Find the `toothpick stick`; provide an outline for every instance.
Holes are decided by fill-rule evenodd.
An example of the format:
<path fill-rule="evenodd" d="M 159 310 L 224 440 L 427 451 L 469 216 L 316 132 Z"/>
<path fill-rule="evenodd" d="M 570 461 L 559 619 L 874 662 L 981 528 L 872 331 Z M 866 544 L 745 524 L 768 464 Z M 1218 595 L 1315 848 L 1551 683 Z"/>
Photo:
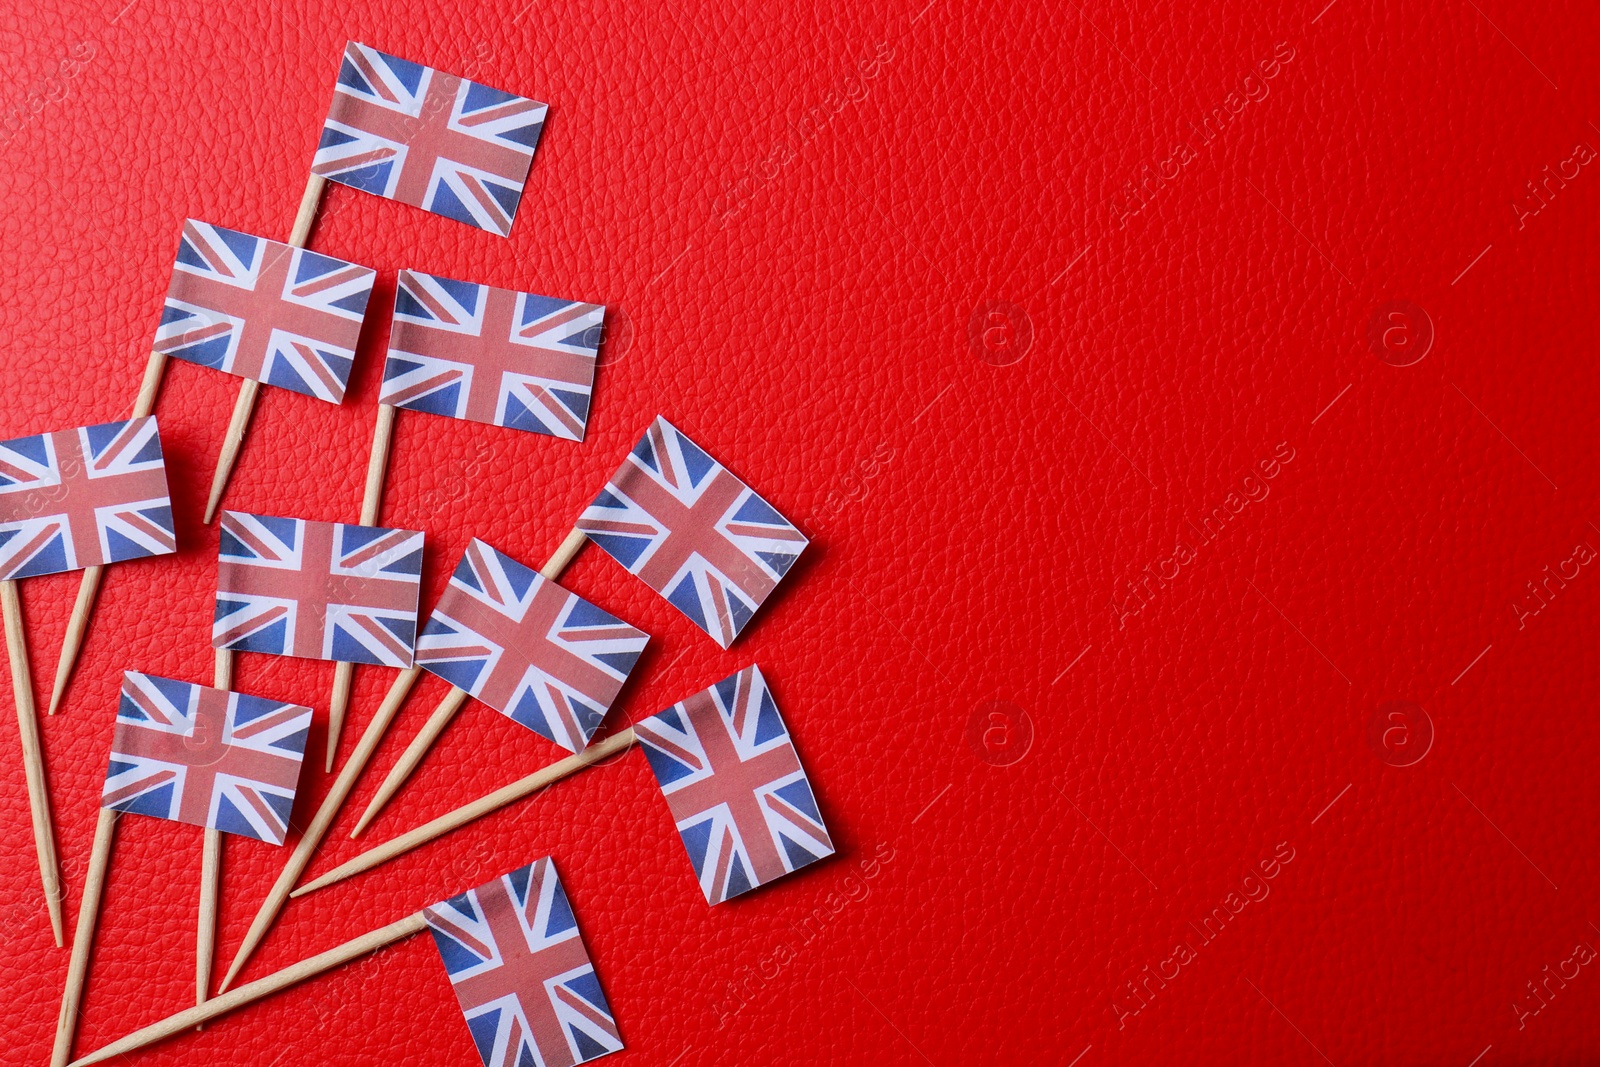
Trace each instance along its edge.
<path fill-rule="evenodd" d="M 202 1023 L 423 931 L 428 927 L 423 913 L 417 912 L 405 918 L 217 997 L 203 1005 L 188 1009 L 142 1029 L 72 1063 L 69 1067 L 86 1067 L 127 1053 L 154 1043 L 188 1028 Z"/>
<path fill-rule="evenodd" d="M 575 527 L 568 534 L 555 553 L 540 571 L 541 576 L 551 580 L 557 579 L 588 541 L 587 535 Z"/>
<path fill-rule="evenodd" d="M 337 815 L 340 807 L 381 741 L 387 729 L 421 672 L 421 667 L 412 667 L 399 673 L 384 700 L 297 845 L 254 919 L 219 989 L 219 994 L 227 990 L 269 930 L 307 864 Z"/>
<path fill-rule="evenodd" d="M 207 827 L 204 836 L 197 932 L 196 975 L 196 1005 L 203 1005 L 207 1000 L 214 959 L 216 926 L 222 843 L 222 831 Z"/>
<path fill-rule="evenodd" d="M 382 493 L 397 408 L 390 405 L 379 404 L 363 495 L 359 524 L 365 526 L 376 526 L 381 510 Z M 354 664 L 339 661 L 336 665 L 331 697 L 325 771 L 330 774 L 335 766 L 338 742 L 346 715 L 353 678 Z"/>
<path fill-rule="evenodd" d="M 198 1005 L 206 1002 L 214 960 L 217 906 L 221 872 L 222 834 L 220 830 L 208 827 L 205 831 L 201 870 L 201 884 L 197 920 L 196 984 Z M 232 690 L 234 658 L 232 650 L 216 649 L 214 657 L 214 689 Z"/>
<path fill-rule="evenodd" d="M 369 526 L 376 525 L 381 511 L 382 494 L 397 410 L 393 405 L 379 403 L 375 424 L 374 435 L 364 486 L 360 525 Z"/>
<path fill-rule="evenodd" d="M 629 727 L 576 753 L 377 847 L 367 851 L 293 891 L 290 895 L 297 898 L 382 864 L 533 793 L 580 770 L 627 749 L 636 740 L 633 728 Z"/>
<path fill-rule="evenodd" d="M 213 521 L 240 451 L 251 417 L 260 383 L 252 379 L 243 379 L 218 460 L 203 520 L 207 525 Z M 325 183 L 325 177 L 312 173 L 305 188 L 288 245 L 303 249 L 308 239 Z"/>
<path fill-rule="evenodd" d="M 339 660 L 335 665 L 331 696 L 325 758 L 325 773 L 332 773 L 336 762 L 337 747 L 347 713 L 355 664 Z"/>
<path fill-rule="evenodd" d="M 48 711 L 49 716 L 56 714 L 75 667 L 82 640 L 88 628 L 103 572 L 101 565 L 84 568 L 76 602 L 65 634 Z M 149 356 L 139 392 L 130 418 L 143 418 L 153 413 L 168 357 L 165 353 L 153 350 Z"/>
<path fill-rule="evenodd" d="M 101 807 L 98 813 L 87 877 L 80 906 L 51 1058 L 51 1067 L 64 1067 L 70 1056 L 78 1018 L 83 987 L 93 943 L 103 890 L 114 840 L 114 833 L 119 813 L 115 810 Z"/>
<path fill-rule="evenodd" d="M 253 379 L 243 379 L 222 445 L 203 517 L 203 523 L 210 524 L 214 519 L 242 446 L 243 440 L 251 419 L 260 384 Z"/>
<path fill-rule="evenodd" d="M 44 895 L 56 946 L 63 947 L 62 893 L 43 755 L 38 729 L 20 600 L 16 581 L 2 581 L 0 585 L 0 601 L 14 693 L 33 830 Z"/>
<path fill-rule="evenodd" d="M 138 418 L 152 414 L 162 381 L 168 357 L 164 352 L 152 350 L 147 360 L 147 364 L 131 417 Z"/>
<path fill-rule="evenodd" d="M 351 833 L 352 838 L 358 837 L 411 775 L 468 697 L 467 692 L 453 686 L 386 778 Z M 555 580 L 570 562 L 587 537 L 575 529 L 539 573 L 548 580 Z"/>
<path fill-rule="evenodd" d="M 351 833 L 351 838 L 357 837 L 405 782 L 427 753 L 434 742 L 464 704 L 469 694 L 458 687 L 452 687 L 430 716 L 422 729 L 412 741 L 383 782 Z"/>
<path fill-rule="evenodd" d="M 48 713 L 53 716 L 57 711 L 73 672 L 80 648 L 92 614 L 103 573 L 103 566 L 96 565 L 84 568 L 77 597 L 65 632 L 61 654 L 58 663 Z"/>

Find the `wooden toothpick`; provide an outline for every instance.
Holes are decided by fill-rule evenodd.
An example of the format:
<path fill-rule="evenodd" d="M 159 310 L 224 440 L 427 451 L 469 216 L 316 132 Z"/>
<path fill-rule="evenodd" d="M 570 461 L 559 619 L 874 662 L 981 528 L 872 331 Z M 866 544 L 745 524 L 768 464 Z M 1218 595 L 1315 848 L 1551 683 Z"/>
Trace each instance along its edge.
<path fill-rule="evenodd" d="M 412 667 L 400 672 L 378 710 L 294 850 L 256 915 L 224 979 L 218 988 L 219 994 L 227 990 L 273 924 L 298 879 L 337 815 L 342 804 L 377 747 L 421 672 L 421 667 Z"/>
<path fill-rule="evenodd" d="M 619 733 L 592 744 L 582 751 L 561 760 L 360 855 L 293 891 L 290 896 L 298 898 L 384 863 L 522 798 L 537 792 L 560 780 L 629 748 L 636 740 L 634 729 L 629 727 Z"/>
<path fill-rule="evenodd" d="M 86 1067 L 152 1044 L 192 1026 L 196 1026 L 241 1006 L 263 998 L 314 976 L 371 953 L 427 929 L 424 913 L 418 912 L 401 920 L 357 938 L 227 993 L 221 994 L 203 1005 L 188 1009 L 142 1029 L 72 1063 L 69 1067 Z"/>
<path fill-rule="evenodd" d="M 221 877 L 222 831 L 208 827 L 205 832 L 202 856 L 200 893 L 197 914 L 196 957 L 196 975 L 197 1005 L 206 1003 L 214 961 L 218 899 Z M 233 685 L 234 654 L 230 649 L 216 649 L 214 656 L 214 689 L 231 690 Z"/>
<path fill-rule="evenodd" d="M 453 686 L 387 776 L 351 833 L 352 838 L 358 837 L 411 775 L 468 697 L 468 692 Z M 574 530 L 539 573 L 546 579 L 554 581 L 571 561 L 586 539 L 584 533 Z"/>
<path fill-rule="evenodd" d="M 68 1062 L 78 1019 L 83 987 L 93 943 L 103 890 L 112 850 L 119 811 L 101 806 L 98 813 L 87 877 L 78 915 L 65 986 L 59 1013 L 50 1067 L 63 1067 Z"/>
<path fill-rule="evenodd" d="M 400 672 L 353 752 L 257 913 L 218 991 L 226 991 L 270 929 L 355 783 L 376 749 L 422 671 L 422 667 L 414 666 Z M 541 572 L 552 578 L 561 573 L 582 547 L 587 538 L 580 531 L 572 530 Z M 592 746 L 576 759 L 601 746 Z M 373 482 L 370 462 L 368 484 Z M 631 743 L 631 729 L 626 732 Z M 590 760 L 604 758 L 600 754 Z"/>
<path fill-rule="evenodd" d="M 540 572 L 541 576 L 554 581 L 573 560 L 587 542 L 587 535 L 579 529 L 575 528 L 570 531 L 556 551 Z"/>
<path fill-rule="evenodd" d="M 429 750 L 434 742 L 464 704 L 470 694 L 457 687 L 452 687 L 408 746 L 381 785 L 351 833 L 351 838 L 357 837 L 405 782 Z"/>
<path fill-rule="evenodd" d="M 73 672 L 81 645 L 90 621 L 103 574 L 103 565 L 90 565 L 83 570 L 78 593 L 64 636 L 48 710 L 49 716 L 56 714 Z"/>
<path fill-rule="evenodd" d="M 221 869 L 222 834 L 220 830 L 208 827 L 205 831 L 202 858 L 196 946 L 196 1005 L 202 1005 L 207 1001 L 215 954 L 216 926 Z"/>
<path fill-rule="evenodd" d="M 38 729 L 20 600 L 16 581 L 0 581 L 0 602 L 15 699 L 32 824 L 44 895 L 56 946 L 63 947 L 62 893 L 44 761 Z"/>
<path fill-rule="evenodd" d="M 377 414 L 373 442 L 364 486 L 359 525 L 375 526 L 381 512 L 382 493 L 397 409 L 390 405 L 380 403 Z M 325 772 L 332 773 L 336 760 L 337 746 L 347 712 L 355 665 L 347 662 L 337 662 L 331 696 Z"/>
<path fill-rule="evenodd" d="M 79 652 L 92 615 L 103 572 L 103 566 L 91 566 L 84 569 L 77 598 L 65 633 L 48 710 L 49 715 L 56 714 L 74 671 Z M 152 414 L 159 391 L 168 357 L 165 353 L 151 350 L 140 388 L 130 419 L 142 418 Z"/>
<path fill-rule="evenodd" d="M 203 519 L 207 525 L 212 522 L 219 507 L 249 425 L 260 384 L 253 379 L 243 379 L 219 457 Z M 297 248 L 305 247 L 314 221 L 326 179 L 314 173 L 308 178 L 288 245 Z"/>
<path fill-rule="evenodd" d="M 51 1067 L 64 1067 L 70 1057 L 89 962 L 96 932 L 104 884 L 109 870 L 118 811 L 101 806 L 98 814 L 85 890 L 80 905 L 52 1055 Z M 202 858 L 201 891 L 197 932 L 197 973 L 198 1003 L 205 1001 L 214 946 L 217 885 L 220 877 L 221 832 L 207 827 Z M 214 682 L 217 689 L 230 689 L 232 684 L 232 652 L 217 649 L 214 661 Z"/>

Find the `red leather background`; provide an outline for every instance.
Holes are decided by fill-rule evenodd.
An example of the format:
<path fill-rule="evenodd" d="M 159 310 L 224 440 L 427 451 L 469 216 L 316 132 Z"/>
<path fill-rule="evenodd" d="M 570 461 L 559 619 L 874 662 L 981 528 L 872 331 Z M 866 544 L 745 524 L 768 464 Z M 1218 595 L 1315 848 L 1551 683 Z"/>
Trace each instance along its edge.
<path fill-rule="evenodd" d="M 427 605 L 470 535 L 541 562 L 650 417 L 665 413 L 800 524 L 815 544 L 743 640 L 726 653 L 592 547 L 567 574 L 570 586 L 656 636 L 620 706 L 637 718 L 756 659 L 771 679 L 841 850 L 837 859 L 717 910 L 705 907 L 646 765 L 633 753 L 369 875 L 291 906 L 246 973 L 255 978 L 548 851 L 556 857 L 628 1045 L 617 1064 L 1023 1062 L 1539 1063 L 1600 1058 L 1600 976 L 1592 963 L 1537 1002 L 1526 987 L 1600 937 L 1595 641 L 1600 584 L 1593 561 L 1537 602 L 1525 584 L 1596 550 L 1598 166 L 1575 161 L 1600 146 L 1600 17 L 1585 3 L 1257 0 L 1217 3 L 628 4 L 322 3 L 12 0 L 0 25 L 7 74 L 0 96 L 0 433 L 7 437 L 116 418 L 130 409 L 185 215 L 283 239 L 294 213 L 346 38 L 549 101 L 552 115 L 510 240 L 331 186 L 311 246 L 378 268 L 383 305 L 401 266 L 598 302 L 614 309 L 587 442 L 571 443 L 409 413 L 401 416 L 382 519 L 429 532 Z M 72 916 L 76 911 L 123 666 L 207 681 L 216 535 L 197 521 L 237 381 L 174 363 L 158 407 L 182 536 L 178 558 L 113 568 L 68 708 L 43 725 Z M 146 1053 L 149 1064 L 475 1063 L 474 1050 L 431 946 L 412 941 Z M 191 1003 L 199 830 L 129 817 L 120 828 L 77 1048 L 89 1050 Z M 227 502 L 245 509 L 355 520 L 387 323 L 376 318 L 343 407 L 267 389 Z M 45 1062 L 66 964 L 44 920 L 14 729 L 0 728 L 1 1063 Z M 369 837 L 375 843 L 552 759 L 554 749 L 483 707 L 471 707 Z M 233 839 L 226 848 L 219 976 L 285 853 Z M 241 655 L 239 688 L 318 706 L 317 753 L 331 665 Z M 76 576 L 24 584 L 37 690 L 47 691 Z M 1420 763 L 1391 766 L 1405 735 L 1367 729 L 1388 700 L 1424 707 L 1436 737 Z M 374 762 L 385 771 L 446 687 L 428 679 Z M 394 674 L 361 668 L 346 754 Z M 370 773 L 312 871 L 358 851 L 346 834 L 378 778 Z M 1435 336 L 1420 362 L 1421 319 L 1368 321 L 1396 299 L 1423 309 Z M 310 759 L 296 818 L 303 823 L 330 781 Z M 1230 920 L 1208 941 L 1197 931 L 1217 906 Z"/>

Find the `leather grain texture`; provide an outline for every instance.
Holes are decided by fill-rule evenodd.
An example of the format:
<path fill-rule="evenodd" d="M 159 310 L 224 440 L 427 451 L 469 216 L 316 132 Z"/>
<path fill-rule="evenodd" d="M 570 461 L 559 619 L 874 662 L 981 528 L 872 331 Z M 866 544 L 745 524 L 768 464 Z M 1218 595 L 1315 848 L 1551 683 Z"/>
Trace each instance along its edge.
<path fill-rule="evenodd" d="M 382 307 L 402 267 L 608 305 L 613 316 L 583 444 L 402 413 L 381 522 L 428 531 L 425 606 L 472 535 L 522 559 L 544 559 L 649 419 L 664 413 L 800 525 L 814 545 L 742 639 L 726 652 L 592 547 L 566 575 L 569 587 L 655 636 L 610 725 L 645 716 L 754 660 L 772 682 L 840 850 L 837 858 L 724 907 L 706 908 L 646 765 L 631 753 L 366 876 L 291 905 L 246 972 L 255 978 L 545 853 L 555 855 L 628 1047 L 616 1064 L 763 1063 L 1578 1063 L 1600 1059 L 1600 975 L 1578 947 L 1600 945 L 1597 523 L 1600 14 L 1583 2 L 1305 0 L 1213 2 L 539 3 L 9 0 L 0 28 L 0 437 L 115 419 L 130 411 L 185 216 L 283 240 L 294 217 L 343 44 L 349 38 L 552 104 L 510 239 L 330 185 L 310 247 L 377 268 Z M 43 726 L 71 917 L 77 910 L 122 667 L 208 682 L 217 536 L 198 517 L 238 382 L 175 363 L 158 405 L 182 543 L 177 557 L 113 567 L 66 708 Z M 144 1053 L 153 1064 L 472 1064 L 476 1056 L 432 947 L 416 939 Z M 191 1003 L 200 831 L 129 817 L 121 824 L 76 1047 L 90 1050 Z M 226 503 L 242 510 L 356 520 L 388 322 L 369 324 L 345 405 L 265 389 Z M 0 724 L 0 1065 L 45 1063 L 68 956 L 52 946 L 37 879 L 14 726 Z M 469 706 L 367 838 L 376 843 L 557 757 L 555 748 L 486 708 Z M 225 845 L 219 977 L 286 853 L 253 841 Z M 309 750 L 320 753 L 332 665 L 243 654 L 236 686 L 318 709 Z M 311 871 L 356 854 L 348 828 L 446 686 L 423 681 Z M 36 687 L 45 697 L 77 579 L 62 575 L 24 583 Z M 394 673 L 359 668 L 346 754 Z M 309 760 L 293 838 L 332 780 Z"/>

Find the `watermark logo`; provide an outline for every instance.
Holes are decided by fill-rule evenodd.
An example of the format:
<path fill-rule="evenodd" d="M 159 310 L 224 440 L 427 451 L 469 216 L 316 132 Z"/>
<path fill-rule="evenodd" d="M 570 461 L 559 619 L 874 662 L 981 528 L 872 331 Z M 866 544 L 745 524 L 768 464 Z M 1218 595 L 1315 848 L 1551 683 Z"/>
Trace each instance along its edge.
<path fill-rule="evenodd" d="M 1431 349 L 1435 336 L 1433 323 L 1427 311 L 1411 301 L 1397 300 L 1383 304 L 1372 313 L 1367 325 L 1367 340 L 1373 354 L 1384 363 L 1396 367 L 1410 366 L 1422 360 Z"/>
<path fill-rule="evenodd" d="M 1431 718 L 1421 706 L 1409 701 L 1392 701 L 1379 705 L 1368 722 L 1367 739 L 1369 747 L 1380 760 L 1389 766 L 1401 768 L 1412 766 L 1420 762 L 1431 749 L 1435 734 Z"/>
<path fill-rule="evenodd" d="M 990 701 L 978 704 L 969 717 L 966 732 L 968 745 L 979 760 L 992 766 L 1001 767 L 1015 764 L 1025 757 L 1033 744 L 1035 732 L 1031 718 L 1024 709 L 1014 703 L 1006 701 Z"/>
<path fill-rule="evenodd" d="M 621 308 L 608 306 L 600 323 L 591 326 L 583 333 L 583 344 L 595 347 L 598 353 L 596 367 L 608 367 L 620 363 L 630 350 L 634 335 L 631 319 Z"/>
<path fill-rule="evenodd" d="M 1016 363 L 1026 356 L 1034 340 L 1033 326 L 1028 313 L 1016 305 L 1003 301 L 988 301 L 975 307 L 968 325 L 968 340 L 973 353 L 982 361 L 996 367 L 1008 366 Z"/>

